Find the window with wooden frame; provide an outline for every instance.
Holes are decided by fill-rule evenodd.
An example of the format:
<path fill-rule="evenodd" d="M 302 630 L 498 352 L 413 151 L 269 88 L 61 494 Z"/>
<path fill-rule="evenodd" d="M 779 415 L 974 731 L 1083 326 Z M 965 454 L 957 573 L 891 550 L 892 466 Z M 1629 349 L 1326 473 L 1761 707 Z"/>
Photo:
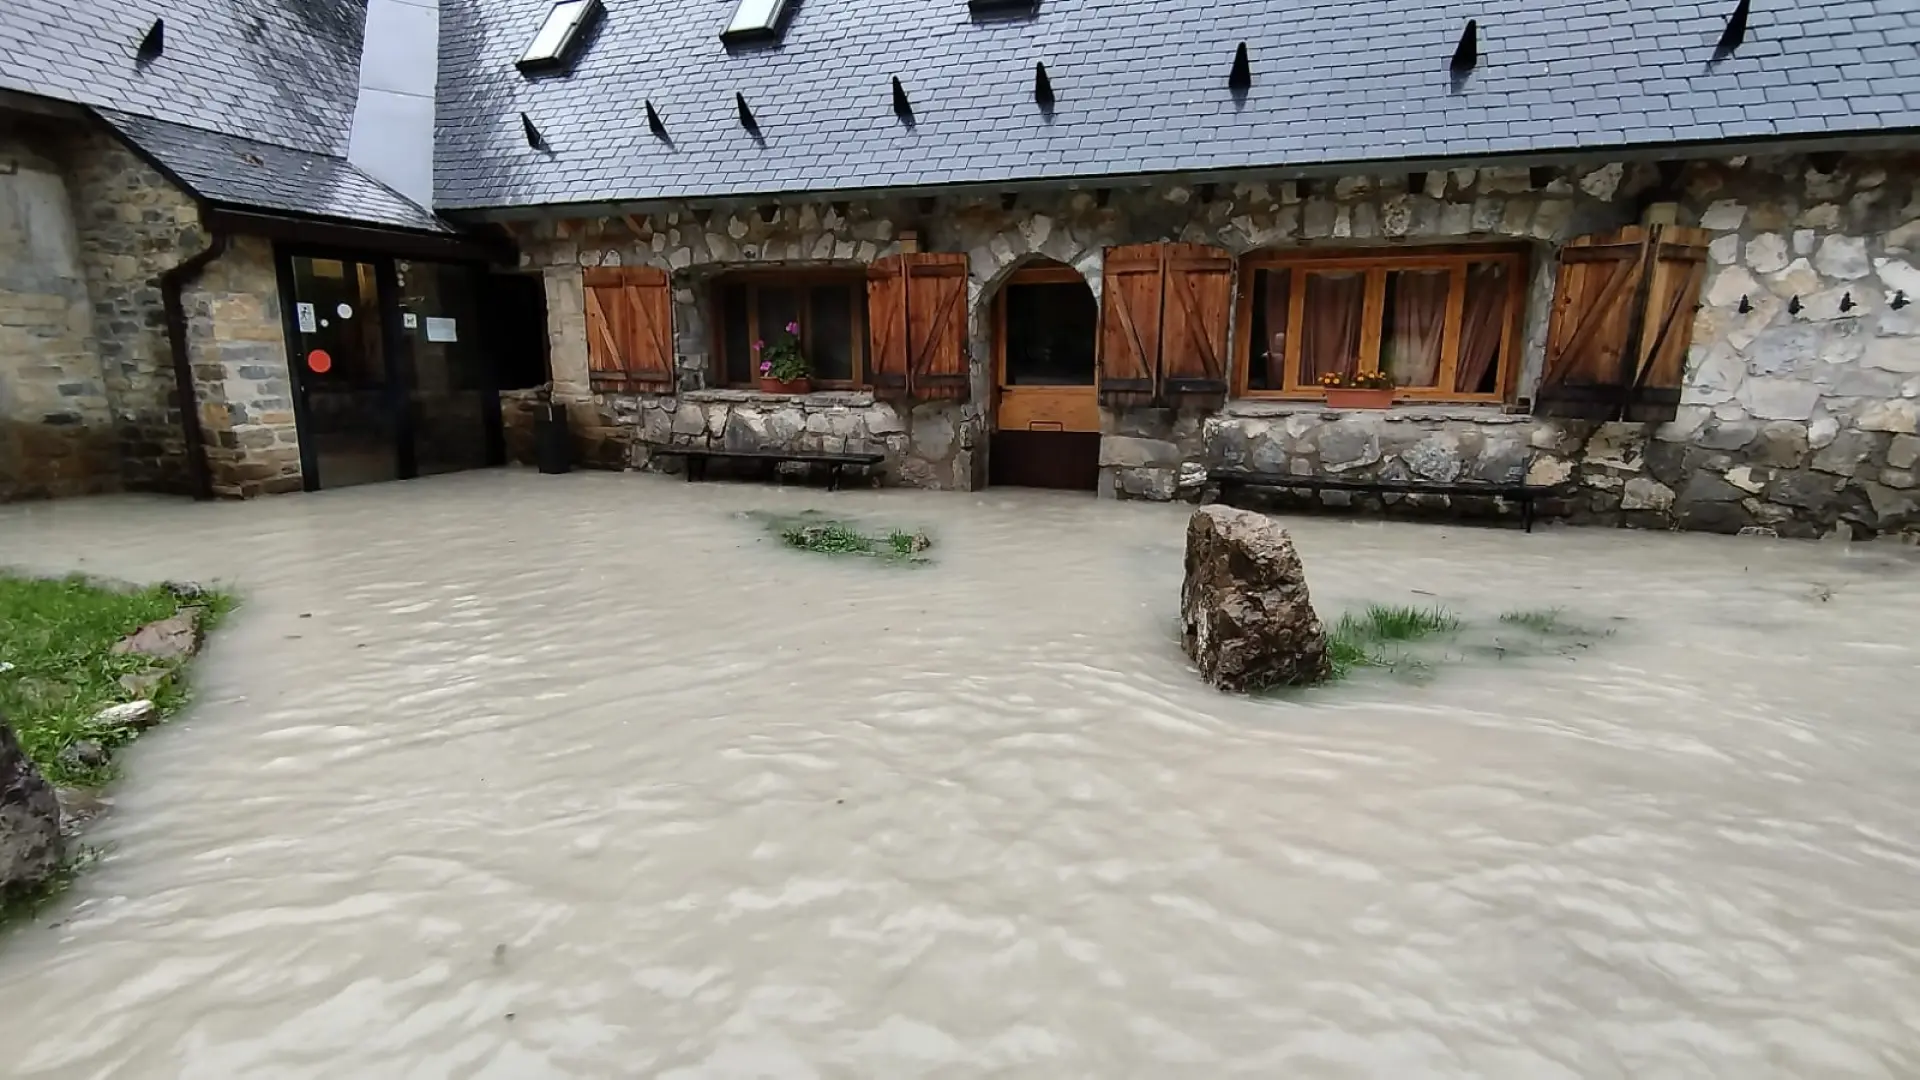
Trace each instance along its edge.
<path fill-rule="evenodd" d="M 759 377 L 756 343 L 773 342 L 790 324 L 799 324 L 802 351 L 812 368 L 812 383 L 817 387 L 850 388 L 866 384 L 867 294 L 864 270 L 725 275 L 713 284 L 713 340 L 719 355 L 716 368 L 726 386 L 753 387 Z"/>
<path fill-rule="evenodd" d="M 1522 250 L 1481 248 L 1402 251 L 1389 254 L 1264 252 L 1248 255 L 1241 262 L 1235 392 L 1243 396 L 1312 398 L 1320 394 L 1323 375 L 1385 371 L 1394 379 L 1396 396 L 1413 400 L 1502 401 L 1511 393 L 1518 361 L 1526 283 L 1526 255 Z"/>

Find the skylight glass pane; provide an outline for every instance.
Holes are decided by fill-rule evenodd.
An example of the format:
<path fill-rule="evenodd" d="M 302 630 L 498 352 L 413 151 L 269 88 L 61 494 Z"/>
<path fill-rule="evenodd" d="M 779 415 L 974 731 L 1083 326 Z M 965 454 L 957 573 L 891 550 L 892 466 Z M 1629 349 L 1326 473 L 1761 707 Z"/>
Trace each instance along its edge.
<path fill-rule="evenodd" d="M 787 0 L 741 0 L 723 36 L 771 33 L 776 31 L 779 19 Z"/>
<path fill-rule="evenodd" d="M 570 38 L 577 29 L 595 0 L 562 0 L 555 4 L 527 52 L 521 59 L 520 64 L 548 62 L 559 59 Z"/>

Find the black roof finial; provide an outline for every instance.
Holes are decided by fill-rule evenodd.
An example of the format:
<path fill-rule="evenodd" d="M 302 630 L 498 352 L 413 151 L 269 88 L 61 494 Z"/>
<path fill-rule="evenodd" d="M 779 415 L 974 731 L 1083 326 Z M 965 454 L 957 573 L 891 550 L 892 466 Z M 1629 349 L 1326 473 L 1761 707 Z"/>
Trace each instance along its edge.
<path fill-rule="evenodd" d="M 138 45 L 136 53 L 136 61 L 141 64 L 148 63 L 160 56 L 164 50 L 165 38 L 165 26 L 163 18 L 156 18 Z"/>
<path fill-rule="evenodd" d="M 1243 95 L 1250 89 L 1252 79 L 1248 49 L 1246 42 L 1239 42 L 1230 73 L 1228 83 L 1230 90 L 1239 95 Z"/>
<path fill-rule="evenodd" d="M 1714 52 L 1714 60 L 1721 60 L 1732 54 L 1745 40 L 1750 12 L 1750 0 L 1740 0 L 1729 17 Z"/>
<path fill-rule="evenodd" d="M 526 141 L 531 148 L 540 151 L 545 151 L 547 147 L 544 139 L 527 112 L 521 112 L 520 117 Z"/>
<path fill-rule="evenodd" d="M 1043 62 L 1035 62 L 1034 94 L 1036 102 L 1043 112 L 1051 114 L 1055 106 L 1056 98 L 1051 81 Z"/>
<path fill-rule="evenodd" d="M 910 127 L 916 122 L 911 102 L 900 79 L 896 76 L 892 78 L 892 93 L 893 109 L 897 117 Z"/>
<path fill-rule="evenodd" d="M 737 92 L 736 99 L 739 121 L 745 129 L 757 137 L 760 133 L 759 125 L 746 100 L 743 93 Z"/>
<path fill-rule="evenodd" d="M 645 103 L 645 110 L 648 126 L 653 135 L 660 139 L 665 140 L 669 139 L 663 120 L 649 98 Z"/>
<path fill-rule="evenodd" d="M 1476 68 L 1479 58 L 1477 21 L 1469 18 L 1450 61 L 1450 70 L 1454 79 L 1460 80 Z"/>

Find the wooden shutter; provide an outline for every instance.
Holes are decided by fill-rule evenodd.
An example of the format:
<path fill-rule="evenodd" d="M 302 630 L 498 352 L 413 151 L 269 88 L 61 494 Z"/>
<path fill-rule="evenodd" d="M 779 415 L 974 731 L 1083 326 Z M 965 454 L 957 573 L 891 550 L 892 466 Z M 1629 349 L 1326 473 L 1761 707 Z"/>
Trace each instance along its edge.
<path fill-rule="evenodd" d="M 1644 279 L 1645 229 L 1634 225 L 1612 235 L 1575 238 L 1562 249 L 1550 324 L 1543 377 L 1535 396 L 1535 414 L 1603 420 L 1616 416 L 1624 399 L 1636 302 Z"/>
<path fill-rule="evenodd" d="M 1576 238 L 1562 250 L 1546 355 L 1546 369 L 1533 407 L 1536 414 L 1599 420 L 1665 421 L 1675 416 L 1706 257 L 1707 234 L 1697 229 L 1631 226 L 1609 236 Z"/>
<path fill-rule="evenodd" d="M 1109 407 L 1150 404 L 1157 395 L 1157 374 L 1160 368 L 1161 328 L 1164 287 L 1163 259 L 1160 245 L 1146 244 L 1109 248 L 1105 253 L 1097 355 L 1099 400 Z"/>
<path fill-rule="evenodd" d="M 671 317 L 671 293 L 666 272 L 652 268 L 598 268 L 584 271 L 590 384 L 595 392 L 632 392 L 671 393 L 674 389 L 674 357 Z"/>
<path fill-rule="evenodd" d="M 905 400 L 909 392 L 906 274 L 904 256 L 895 255 L 878 260 L 870 265 L 868 273 L 868 317 L 870 345 L 868 355 L 868 376 L 877 397 L 889 400 Z"/>
<path fill-rule="evenodd" d="M 1622 418 L 1631 421 L 1662 422 L 1673 419 L 1677 412 L 1694 321 L 1706 268 L 1709 235 L 1705 230 L 1675 227 L 1656 227 L 1649 239 L 1648 276 L 1637 363 Z"/>
<path fill-rule="evenodd" d="M 941 253 L 915 253 L 902 256 L 906 263 L 908 345 L 911 394 L 918 399 L 966 399 L 970 382 L 966 325 L 968 281 L 968 263 L 965 254 Z"/>
<path fill-rule="evenodd" d="M 970 382 L 966 329 L 968 272 L 965 255 L 948 253 L 912 253 L 885 257 L 870 265 L 868 273 L 869 337 L 868 372 L 877 396 L 885 399 L 926 398 L 966 398 Z"/>
<path fill-rule="evenodd" d="M 1226 376 L 1234 262 L 1227 251 L 1199 244 L 1173 243 L 1162 245 L 1164 294 L 1160 363 L 1162 392 L 1176 404 L 1182 400 L 1211 399 L 1213 404 L 1223 403 L 1228 391 Z"/>

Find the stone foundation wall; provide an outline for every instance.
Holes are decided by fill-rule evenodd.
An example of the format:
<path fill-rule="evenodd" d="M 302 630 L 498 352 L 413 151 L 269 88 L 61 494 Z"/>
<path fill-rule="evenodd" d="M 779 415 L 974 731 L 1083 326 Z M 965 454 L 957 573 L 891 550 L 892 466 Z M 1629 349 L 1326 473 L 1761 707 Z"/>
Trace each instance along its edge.
<path fill-rule="evenodd" d="M 214 494 L 242 498 L 302 490 L 303 480 L 276 270 L 271 244 L 258 238 L 239 237 L 182 292 L 188 323 L 188 342 Z"/>
<path fill-rule="evenodd" d="M 72 194 L 58 155 L 59 133 L 55 130 L 0 115 L 0 501 L 85 494 L 116 489 L 120 482 L 108 392 L 99 359 Z"/>

